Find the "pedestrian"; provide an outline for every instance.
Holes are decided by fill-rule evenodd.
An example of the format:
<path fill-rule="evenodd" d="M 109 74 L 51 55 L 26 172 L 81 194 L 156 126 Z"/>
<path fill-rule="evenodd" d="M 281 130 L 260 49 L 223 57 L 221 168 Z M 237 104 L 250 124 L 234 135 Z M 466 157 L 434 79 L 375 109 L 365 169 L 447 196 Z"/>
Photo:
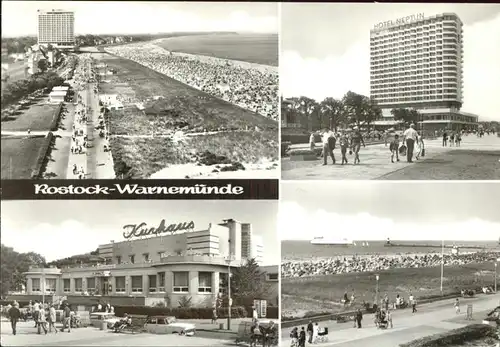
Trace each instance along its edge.
<path fill-rule="evenodd" d="M 306 333 L 304 327 L 302 327 L 299 336 L 299 347 L 305 347 L 306 337 Z"/>
<path fill-rule="evenodd" d="M 290 347 L 298 347 L 299 345 L 299 339 L 298 328 L 296 327 L 294 327 L 290 333 L 291 343 Z"/>
<path fill-rule="evenodd" d="M 308 341 L 311 345 L 312 342 L 313 336 L 313 324 L 312 320 L 310 320 L 307 326 Z"/>
<path fill-rule="evenodd" d="M 403 142 L 406 142 L 407 150 L 407 162 L 412 164 L 413 160 L 413 155 L 415 143 L 418 142 L 418 138 L 417 140 L 418 135 L 417 131 L 414 129 L 416 125 L 412 124 L 411 124 L 409 128 L 404 132 L 403 137 Z"/>
<path fill-rule="evenodd" d="M 61 330 L 63 333 L 67 326 L 68 332 L 69 334 L 71 330 L 71 310 L 68 304 L 67 303 L 64 305 L 63 312 L 63 326 Z"/>
<path fill-rule="evenodd" d="M 362 135 L 360 131 L 359 132 L 359 127 L 355 126 L 353 134 L 351 136 L 351 143 L 352 151 L 354 152 L 355 156 L 354 160 L 354 164 L 358 164 L 360 163 L 359 152 L 361 147 L 361 143 L 366 148 L 365 143 Z"/>
<path fill-rule="evenodd" d="M 460 314 L 460 305 L 459 298 L 456 298 L 456 300 L 454 304 L 455 309 L 456 313 L 456 314 Z"/>
<path fill-rule="evenodd" d="M 40 306 L 38 302 L 38 301 L 35 300 L 33 307 L 33 319 L 35 323 L 34 327 L 37 328 L 38 326 L 38 318 L 40 310 Z"/>
<path fill-rule="evenodd" d="M 317 341 L 317 340 L 319 333 L 319 327 L 318 322 L 316 322 L 313 327 L 312 342 L 312 343 L 316 343 Z"/>
<path fill-rule="evenodd" d="M 451 132 L 449 144 L 450 147 L 454 146 L 455 136 L 454 132 Z"/>
<path fill-rule="evenodd" d="M 39 311 L 38 318 L 38 323 L 37 334 L 41 334 L 41 329 L 43 329 L 46 336 L 47 332 L 47 325 L 45 308 L 42 306 Z"/>
<path fill-rule="evenodd" d="M 416 301 L 413 295 L 410 292 L 409 300 L 410 304 L 412 307 L 412 313 L 416 313 L 417 312 L 416 307 Z"/>
<path fill-rule="evenodd" d="M 399 135 L 397 134 L 395 134 L 393 141 L 390 142 L 389 148 L 391 152 L 391 163 L 394 163 L 394 155 L 396 158 L 397 162 L 399 162 L 400 161 L 399 156 Z"/>
<path fill-rule="evenodd" d="M 418 161 L 420 157 L 424 157 L 425 155 L 425 145 L 423 139 L 423 135 L 419 135 L 418 138 L 418 142 L 417 140 L 418 145 L 417 146 L 418 148 L 416 156 L 416 158 Z"/>
<path fill-rule="evenodd" d="M 345 132 L 343 132 L 340 137 L 339 142 L 340 147 L 341 151 L 342 159 L 342 164 L 340 165 L 348 164 L 347 156 L 346 156 L 349 145 L 349 140 Z"/>
<path fill-rule="evenodd" d="M 355 320 L 356 318 L 357 328 L 359 328 L 357 329 L 362 328 L 362 322 L 361 324 L 363 317 L 363 315 L 360 309 L 358 309 L 356 313 Z"/>
<path fill-rule="evenodd" d="M 323 151 L 323 165 L 327 165 L 327 160 L 328 156 L 331 156 L 333 163 L 334 165 L 335 163 L 335 157 L 333 151 L 335 144 L 336 140 L 334 136 L 334 133 L 327 128 L 325 128 L 322 135 Z"/>
<path fill-rule="evenodd" d="M 19 305 L 16 301 L 13 306 L 8 310 L 8 316 L 11 323 L 11 326 L 13 335 L 16 335 L 16 332 L 17 324 L 21 316 L 21 313 L 19 309 Z"/>
<path fill-rule="evenodd" d="M 213 324 L 217 324 L 218 317 L 217 316 L 217 311 L 216 307 L 214 307 L 212 313 L 212 318 L 211 323 Z"/>
<path fill-rule="evenodd" d="M 49 332 L 52 332 L 52 328 L 54 328 L 54 332 L 57 333 L 58 333 L 56 326 L 55 328 L 56 316 L 56 312 L 55 308 L 53 304 L 51 304 L 49 309 L 48 322 L 48 326 Z"/>
<path fill-rule="evenodd" d="M 448 135 L 446 131 L 444 131 L 442 137 L 442 146 L 445 147 L 447 146 Z"/>
<path fill-rule="evenodd" d="M 393 328 L 392 314 L 390 310 L 387 310 L 386 314 L 386 318 L 389 326 L 391 327 L 389 328 Z"/>
<path fill-rule="evenodd" d="M 311 152 L 312 151 L 314 151 L 315 147 L 315 134 L 313 131 L 310 135 L 309 140 L 309 144 Z"/>

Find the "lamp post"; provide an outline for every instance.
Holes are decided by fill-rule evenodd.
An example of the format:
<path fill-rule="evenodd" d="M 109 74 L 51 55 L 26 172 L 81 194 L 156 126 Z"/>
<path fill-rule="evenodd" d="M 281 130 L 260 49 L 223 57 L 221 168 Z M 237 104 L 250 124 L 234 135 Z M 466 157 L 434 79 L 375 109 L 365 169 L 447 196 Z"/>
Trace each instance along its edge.
<path fill-rule="evenodd" d="M 45 304 L 45 297 L 46 283 L 45 274 L 45 270 L 46 269 L 42 268 L 42 300 L 42 304 Z"/>
<path fill-rule="evenodd" d="M 440 290 L 442 296 L 443 294 L 443 287 L 444 269 L 444 238 L 442 241 L 442 245 L 441 262 L 441 273 L 440 286 Z"/>
<path fill-rule="evenodd" d="M 228 266 L 228 277 L 227 282 L 228 280 L 228 309 L 227 326 L 227 330 L 230 330 L 231 328 L 231 309 L 232 305 L 231 292 L 231 266 L 230 268 L 231 260 L 231 255 L 229 255 L 227 260 Z"/>
<path fill-rule="evenodd" d="M 377 274 L 375 275 L 376 279 L 376 293 L 375 302 L 378 307 L 379 301 L 379 278 L 380 278 L 379 274 Z"/>
<path fill-rule="evenodd" d="M 496 294 L 497 291 L 497 273 L 498 261 L 500 261 L 500 258 L 498 258 L 495 262 L 494 267 L 495 265 L 495 271 L 494 288 Z"/>

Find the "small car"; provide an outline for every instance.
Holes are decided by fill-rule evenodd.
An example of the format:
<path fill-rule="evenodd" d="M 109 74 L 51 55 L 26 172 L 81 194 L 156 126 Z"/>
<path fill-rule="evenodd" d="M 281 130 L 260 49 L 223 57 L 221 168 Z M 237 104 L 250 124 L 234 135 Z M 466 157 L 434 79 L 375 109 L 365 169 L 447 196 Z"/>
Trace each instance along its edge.
<path fill-rule="evenodd" d="M 95 327 L 99 327 L 102 321 L 105 321 L 108 329 L 112 329 L 116 322 L 120 321 L 120 318 L 116 317 L 114 313 L 102 312 L 94 312 L 90 314 L 90 325 L 94 326 Z"/>
<path fill-rule="evenodd" d="M 196 327 L 193 323 L 178 322 L 176 317 L 166 316 L 149 316 L 146 325 L 146 330 L 151 333 L 160 334 L 176 334 L 188 336 L 193 336 L 196 331 Z"/>

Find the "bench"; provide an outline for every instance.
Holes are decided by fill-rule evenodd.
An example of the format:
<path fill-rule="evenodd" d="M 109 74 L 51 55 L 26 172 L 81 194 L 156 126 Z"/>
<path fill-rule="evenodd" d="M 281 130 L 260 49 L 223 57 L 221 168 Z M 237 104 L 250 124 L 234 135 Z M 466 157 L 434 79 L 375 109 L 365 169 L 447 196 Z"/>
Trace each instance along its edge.
<path fill-rule="evenodd" d="M 131 320 L 131 324 L 123 327 L 115 331 L 118 332 L 131 332 L 134 334 L 136 332 L 142 333 L 145 329 L 145 326 L 147 322 L 148 316 L 144 315 L 130 315 Z"/>

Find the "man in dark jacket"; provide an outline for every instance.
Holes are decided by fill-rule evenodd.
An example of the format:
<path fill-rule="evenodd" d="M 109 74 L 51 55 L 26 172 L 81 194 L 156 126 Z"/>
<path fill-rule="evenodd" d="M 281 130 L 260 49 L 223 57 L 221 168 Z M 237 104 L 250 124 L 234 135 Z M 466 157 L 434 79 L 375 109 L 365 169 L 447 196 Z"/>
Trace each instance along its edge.
<path fill-rule="evenodd" d="M 357 327 L 359 328 L 363 327 L 362 326 L 361 322 L 363 317 L 362 313 L 360 309 L 358 309 L 356 315 L 355 319 L 356 317 Z"/>
<path fill-rule="evenodd" d="M 20 312 L 18 303 L 14 303 L 14 305 L 9 309 L 8 313 L 11 324 L 13 335 L 16 335 L 16 331 L 17 323 L 18 322 L 21 315 L 21 312 Z"/>
<path fill-rule="evenodd" d="M 311 345 L 312 342 L 313 336 L 313 324 L 311 320 L 310 320 L 307 326 L 308 341 Z"/>
<path fill-rule="evenodd" d="M 299 347 L 305 347 L 306 337 L 306 333 L 304 329 L 304 327 L 302 327 L 299 336 Z"/>

